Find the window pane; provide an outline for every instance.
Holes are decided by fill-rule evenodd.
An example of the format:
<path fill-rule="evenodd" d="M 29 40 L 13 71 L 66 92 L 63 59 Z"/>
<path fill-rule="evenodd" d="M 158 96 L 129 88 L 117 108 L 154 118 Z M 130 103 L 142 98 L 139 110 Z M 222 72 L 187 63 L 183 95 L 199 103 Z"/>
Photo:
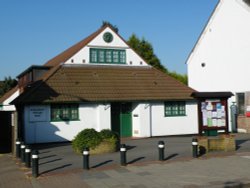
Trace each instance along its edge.
<path fill-rule="evenodd" d="M 113 62 L 115 63 L 119 63 L 119 52 L 117 51 L 113 51 Z"/>
<path fill-rule="evenodd" d="M 105 61 L 105 55 L 104 50 L 99 50 L 99 61 L 100 63 L 104 63 Z"/>
<path fill-rule="evenodd" d="M 186 115 L 185 108 L 185 102 L 181 102 L 178 101 L 174 102 L 165 102 L 165 116 L 182 116 Z"/>
<path fill-rule="evenodd" d="M 112 51 L 110 50 L 106 50 L 106 63 L 112 63 Z"/>
<path fill-rule="evenodd" d="M 97 61 L 97 50 L 93 49 L 91 49 L 91 53 L 90 62 L 96 63 Z"/>
<path fill-rule="evenodd" d="M 120 63 L 126 63 L 126 56 L 125 51 L 120 51 Z"/>
<path fill-rule="evenodd" d="M 51 120 L 54 121 L 59 121 L 78 120 L 78 105 L 73 104 L 71 105 L 52 105 L 51 108 Z"/>

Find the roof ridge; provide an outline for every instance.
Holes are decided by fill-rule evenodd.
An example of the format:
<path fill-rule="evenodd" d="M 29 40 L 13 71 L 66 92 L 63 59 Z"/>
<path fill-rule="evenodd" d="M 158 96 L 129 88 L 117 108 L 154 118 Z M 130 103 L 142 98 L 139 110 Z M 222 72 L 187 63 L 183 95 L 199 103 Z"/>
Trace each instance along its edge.
<path fill-rule="evenodd" d="M 87 37 L 73 45 L 62 52 L 56 56 L 49 60 L 43 65 L 46 66 L 55 66 L 66 61 L 67 60 L 75 54 L 81 49 L 84 47 L 92 40 L 98 35 L 105 29 L 108 27 L 111 28 L 107 25 L 98 29 L 98 30 L 91 34 Z"/>

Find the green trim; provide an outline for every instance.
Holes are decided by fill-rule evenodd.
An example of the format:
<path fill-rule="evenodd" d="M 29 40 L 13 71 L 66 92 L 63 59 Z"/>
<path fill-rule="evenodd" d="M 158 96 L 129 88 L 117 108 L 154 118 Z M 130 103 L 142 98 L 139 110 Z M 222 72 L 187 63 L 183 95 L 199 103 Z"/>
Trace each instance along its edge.
<path fill-rule="evenodd" d="M 186 116 L 186 103 L 182 101 L 167 101 L 169 102 L 165 102 L 164 107 L 164 111 L 165 117 L 173 117 Z"/>
<path fill-rule="evenodd" d="M 90 48 L 89 59 L 90 59 L 90 63 L 94 63 L 109 64 L 126 64 L 126 50 L 108 49 Z"/>
<path fill-rule="evenodd" d="M 51 120 L 52 122 L 65 121 L 79 121 L 79 105 L 77 104 L 52 104 L 51 107 Z"/>

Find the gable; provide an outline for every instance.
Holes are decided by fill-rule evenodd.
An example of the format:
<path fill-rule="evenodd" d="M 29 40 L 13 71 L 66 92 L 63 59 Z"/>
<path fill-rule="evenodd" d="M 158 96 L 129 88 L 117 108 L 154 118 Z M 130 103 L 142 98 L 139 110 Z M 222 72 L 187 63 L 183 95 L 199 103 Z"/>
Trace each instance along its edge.
<path fill-rule="evenodd" d="M 99 52 L 105 53 L 105 52 L 109 51 L 113 57 L 113 53 L 123 51 L 125 55 L 125 62 L 121 63 L 116 63 L 118 64 L 122 64 L 132 66 L 149 66 L 135 51 L 131 49 L 123 38 L 118 34 L 108 27 L 104 29 L 88 43 L 81 49 L 72 56 L 67 60 L 66 59 L 65 64 L 90 64 L 94 62 L 91 62 L 91 50 L 95 49 Z M 110 34 L 112 36 L 112 40 L 110 42 L 106 42 L 105 40 L 105 36 L 106 34 Z M 103 61 L 105 62 L 99 62 L 96 64 L 106 64 L 104 65 L 117 64 L 112 61 L 112 63 L 110 63 Z"/>
<path fill-rule="evenodd" d="M 250 25 L 248 24 L 250 19 L 250 11 L 249 0 L 220 0 L 211 15 L 192 50 L 189 55 L 186 62 L 188 64 L 195 62 L 197 60 L 193 60 L 193 58 L 197 58 L 197 56 L 204 55 L 209 55 L 209 53 L 213 53 L 219 56 L 222 51 L 227 51 L 228 54 L 235 53 L 234 49 L 239 47 L 237 41 L 244 43 L 245 47 L 249 45 L 249 37 Z M 204 47 L 209 45 L 211 49 L 208 49 L 201 51 Z M 204 61 L 203 59 L 199 59 L 199 61 Z"/>
<path fill-rule="evenodd" d="M 190 86 L 200 91 L 224 91 L 222 90 L 239 91 L 246 90 L 246 85 L 243 80 L 249 80 L 249 72 L 250 64 L 248 63 L 250 59 L 250 40 L 249 36 L 250 30 L 250 11 L 247 10 L 248 6 L 241 0 L 221 0 L 214 13 L 198 41 L 187 62 L 188 66 L 188 82 Z"/>

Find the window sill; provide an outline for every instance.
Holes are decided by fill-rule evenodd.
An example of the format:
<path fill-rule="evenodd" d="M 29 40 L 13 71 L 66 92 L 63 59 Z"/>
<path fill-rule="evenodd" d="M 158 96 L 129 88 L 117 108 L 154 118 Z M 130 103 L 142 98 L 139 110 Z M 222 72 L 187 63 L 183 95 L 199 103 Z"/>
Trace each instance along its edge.
<path fill-rule="evenodd" d="M 76 121 L 80 121 L 80 119 L 76 119 L 74 120 L 52 120 L 49 122 L 67 122 Z"/>
<path fill-rule="evenodd" d="M 165 117 L 186 117 L 188 115 L 165 115 Z"/>
<path fill-rule="evenodd" d="M 113 65 L 117 65 L 122 64 L 122 65 L 126 64 L 126 62 L 122 63 L 117 63 L 111 62 L 113 63 L 100 62 L 88 62 L 91 64 L 103 64 L 108 65 L 106 64 Z"/>

